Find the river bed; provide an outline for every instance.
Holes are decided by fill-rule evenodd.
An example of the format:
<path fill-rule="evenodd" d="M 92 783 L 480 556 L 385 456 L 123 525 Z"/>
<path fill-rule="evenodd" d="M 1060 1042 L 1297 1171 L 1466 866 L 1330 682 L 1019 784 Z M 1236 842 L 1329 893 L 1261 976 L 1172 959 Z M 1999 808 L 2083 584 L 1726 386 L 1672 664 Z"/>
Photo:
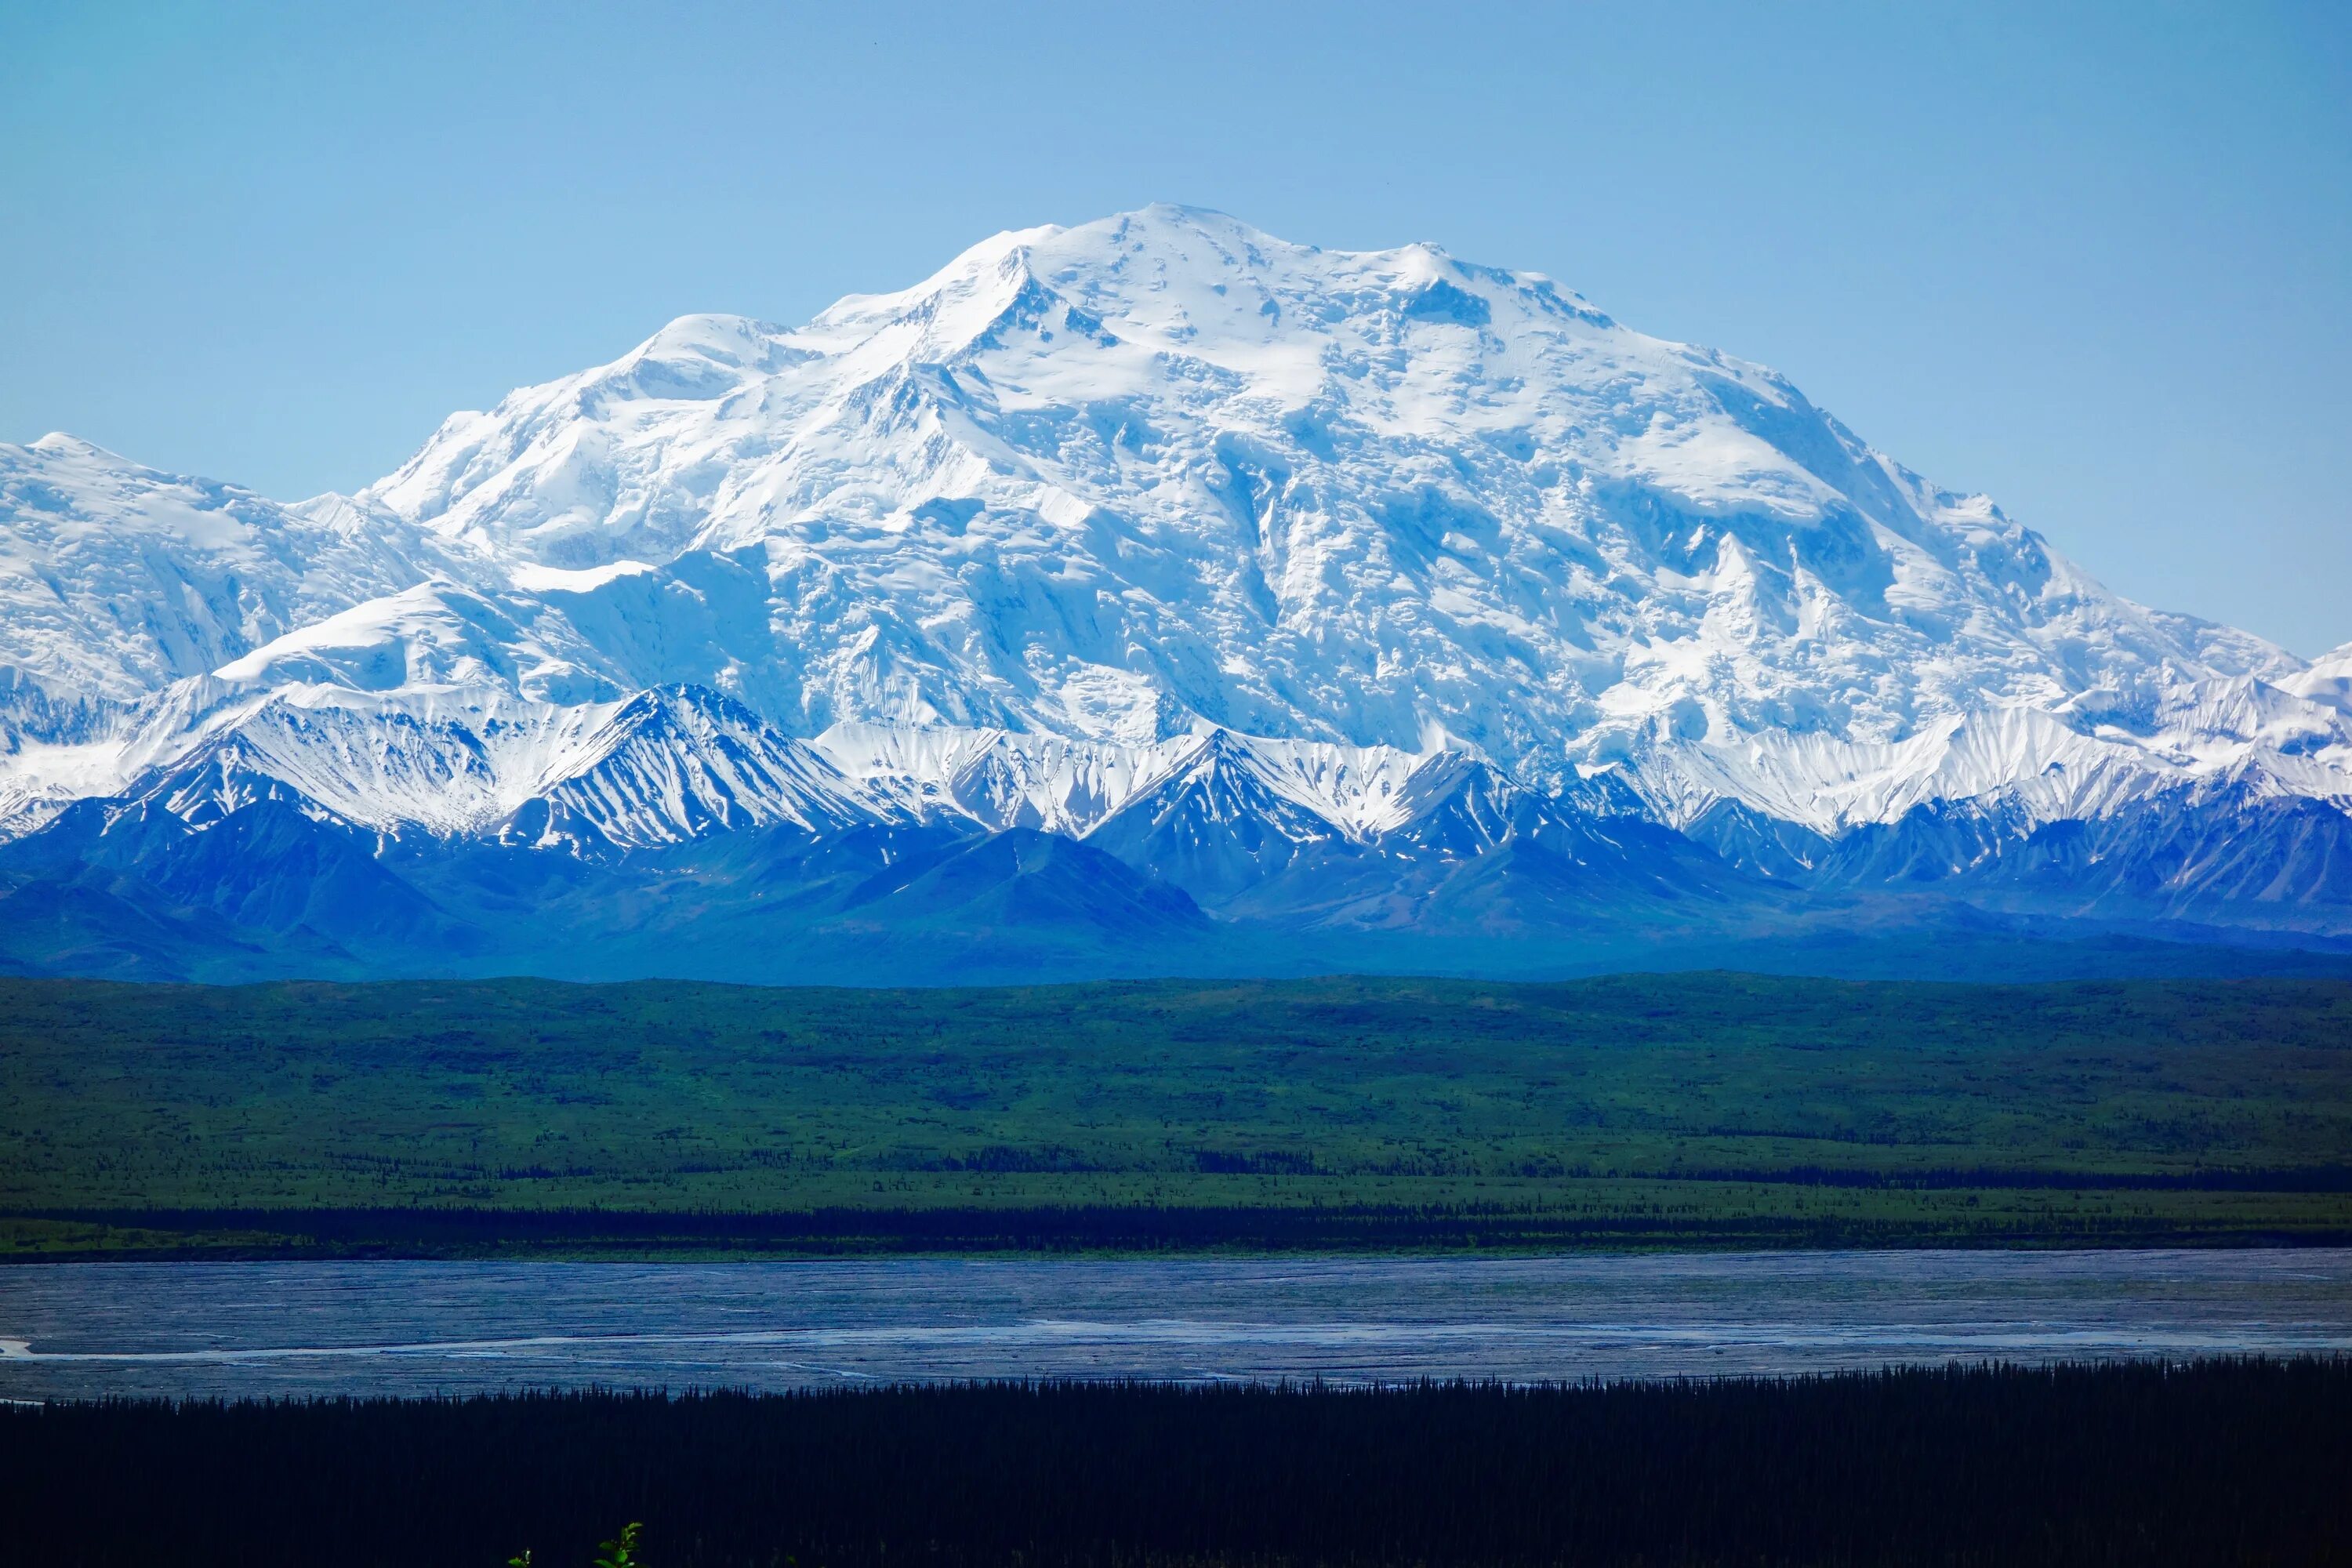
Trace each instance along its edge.
<path fill-rule="evenodd" d="M 118 1394 L 276 1395 L 456 1394 L 528 1387 L 790 1388 L 971 1378 L 1321 1379 L 1351 1383 L 1460 1377 L 1529 1380 L 1806 1373 L 1904 1363 L 2352 1352 L 2352 1248 L 2212 1251 L 1794 1252 L 1512 1258 L 1370 1258 L 819 1260 L 713 1263 L 308 1262 L 21 1265 L 0 1270 L 0 1399 L 40 1400 Z"/>

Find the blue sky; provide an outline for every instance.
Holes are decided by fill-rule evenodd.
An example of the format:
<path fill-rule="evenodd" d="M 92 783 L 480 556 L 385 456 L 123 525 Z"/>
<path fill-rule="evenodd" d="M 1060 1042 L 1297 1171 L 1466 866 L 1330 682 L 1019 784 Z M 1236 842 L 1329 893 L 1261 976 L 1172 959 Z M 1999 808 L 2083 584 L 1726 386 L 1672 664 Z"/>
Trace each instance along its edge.
<path fill-rule="evenodd" d="M 283 498 L 359 485 L 396 465 L 449 411 L 612 357 L 677 313 L 729 310 L 793 322 L 843 293 L 903 286 L 990 231 L 1173 200 L 1223 208 L 1288 238 L 1341 247 L 1435 240 L 1467 259 L 1549 271 L 1632 325 L 1774 364 L 1874 443 L 1950 487 L 1985 489 L 2124 593 L 2243 626 L 2311 655 L 2352 634 L 2352 5 L 1447 5 L 740 7 L 716 5 L 0 6 L 0 440 L 67 428 L 152 464 L 235 479 Z"/>

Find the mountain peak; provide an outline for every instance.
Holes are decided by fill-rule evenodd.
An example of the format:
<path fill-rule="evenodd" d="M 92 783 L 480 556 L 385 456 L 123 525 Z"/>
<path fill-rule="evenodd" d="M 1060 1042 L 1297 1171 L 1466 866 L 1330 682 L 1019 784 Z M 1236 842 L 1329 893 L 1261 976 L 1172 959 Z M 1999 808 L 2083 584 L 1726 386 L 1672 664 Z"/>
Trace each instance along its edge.
<path fill-rule="evenodd" d="M 1545 776 L 1627 755 L 1648 735 L 1717 744 L 1785 727 L 1878 744 L 1984 703 L 2058 706 L 2090 688 L 2248 673 L 2270 657 L 2113 598 L 1995 508 L 1938 490 L 1872 450 L 1770 372 L 1628 331 L 1541 277 L 1463 263 L 1434 245 L 1339 252 L 1289 243 L 1208 208 L 1159 205 L 1080 225 L 1005 230 L 906 290 L 847 298 L 791 331 L 733 316 L 684 316 L 611 366 L 511 395 L 489 415 L 454 423 L 366 500 L 507 563 L 591 574 L 625 561 L 655 569 L 585 591 L 637 604 L 707 556 L 766 580 L 728 610 L 695 588 L 704 656 L 647 675 L 726 681 L 790 730 L 913 716 L 1088 735 L 1168 732 L 1171 713 L 1259 734 L 1408 748 L 1438 732 Z"/>
<path fill-rule="evenodd" d="M 1000 295 L 1009 287 L 1016 289 L 1028 276 L 1026 257 L 1030 247 L 1067 232 L 1056 226 L 1048 225 L 1000 232 L 970 247 L 917 284 L 888 293 L 847 295 L 819 313 L 807 326 L 793 335 L 796 340 L 837 348 L 854 347 L 889 325 L 931 321 L 958 302 L 978 296 Z"/>
<path fill-rule="evenodd" d="M 129 460 L 86 439 L 64 431 L 51 431 L 28 444 L 26 449 L 55 457 L 93 458 L 129 467 Z"/>

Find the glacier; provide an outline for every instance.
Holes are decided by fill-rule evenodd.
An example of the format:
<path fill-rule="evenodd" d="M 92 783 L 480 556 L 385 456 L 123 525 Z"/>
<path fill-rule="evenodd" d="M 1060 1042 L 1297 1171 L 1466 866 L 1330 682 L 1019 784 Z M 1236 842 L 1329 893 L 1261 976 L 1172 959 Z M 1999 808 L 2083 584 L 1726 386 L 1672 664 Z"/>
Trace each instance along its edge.
<path fill-rule="evenodd" d="M 1434 246 L 1344 253 L 1283 242 L 1219 213 L 1161 205 L 1087 225 L 999 234 L 908 289 L 845 299 L 801 327 L 689 315 L 610 363 L 448 418 L 397 471 L 357 492 L 283 504 L 217 481 L 157 472 L 65 435 L 0 449 L 0 967 L 209 976 L 557 968 L 768 978 L 1225 971 L 1271 964 L 1517 964 L 1852 931 L 1998 929 L 2336 945 L 2352 942 L 2352 644 L 2310 662 L 2250 635 L 2121 598 L 1983 497 L 1943 490 L 1877 451 L 1764 367 L 1633 331 L 1544 276 L 1463 263 Z"/>

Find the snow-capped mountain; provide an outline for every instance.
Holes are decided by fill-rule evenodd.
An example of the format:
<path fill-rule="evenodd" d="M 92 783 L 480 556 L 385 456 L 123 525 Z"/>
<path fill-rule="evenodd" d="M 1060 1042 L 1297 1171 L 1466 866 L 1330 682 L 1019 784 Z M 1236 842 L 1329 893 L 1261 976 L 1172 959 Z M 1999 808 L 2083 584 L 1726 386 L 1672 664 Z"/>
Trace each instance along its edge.
<path fill-rule="evenodd" d="M 706 894 L 752 877 L 837 891 L 828 920 L 873 906 L 850 885 L 947 855 L 926 899 L 979 874 L 1068 879 L 1115 862 L 1223 921 L 1528 931 L 1569 920 L 1787 919 L 1797 903 L 1931 889 L 2005 911 L 2352 932 L 2352 645 L 2311 664 L 2248 635 L 2120 599 L 1983 498 L 1941 490 L 1864 444 L 1769 370 L 1629 330 L 1543 277 L 1465 264 L 1430 246 L 1346 254 L 1285 243 L 1218 214 L 1159 206 L 1090 225 L 1001 234 L 901 292 L 848 298 L 798 329 L 714 315 L 681 318 L 617 361 L 450 418 L 400 470 L 357 494 L 280 506 L 229 486 L 154 472 L 62 436 L 0 451 L 0 822 L 19 881 L 68 839 L 136 880 L 137 862 L 88 845 L 159 813 L 198 833 L 262 804 L 351 844 L 462 924 L 460 862 L 520 899 L 559 862 L 667 866 Z M 1005 851 L 972 858 L 991 837 L 1042 834 L 1098 853 Z"/>

